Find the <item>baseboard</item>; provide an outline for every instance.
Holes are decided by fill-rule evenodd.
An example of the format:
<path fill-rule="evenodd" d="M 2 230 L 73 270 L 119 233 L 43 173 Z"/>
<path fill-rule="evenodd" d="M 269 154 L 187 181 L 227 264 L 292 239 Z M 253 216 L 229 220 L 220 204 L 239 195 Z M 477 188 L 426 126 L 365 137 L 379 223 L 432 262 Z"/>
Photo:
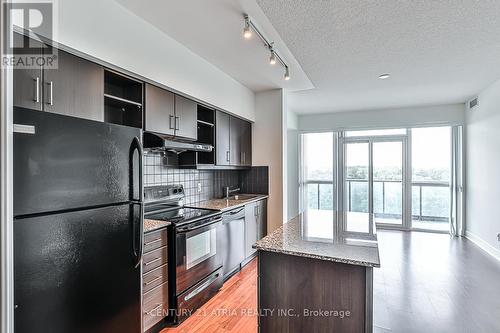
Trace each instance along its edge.
<path fill-rule="evenodd" d="M 499 250 L 492 246 L 488 243 L 478 236 L 466 230 L 465 237 L 476 245 L 484 251 L 499 261 L 500 261 L 500 250 Z"/>

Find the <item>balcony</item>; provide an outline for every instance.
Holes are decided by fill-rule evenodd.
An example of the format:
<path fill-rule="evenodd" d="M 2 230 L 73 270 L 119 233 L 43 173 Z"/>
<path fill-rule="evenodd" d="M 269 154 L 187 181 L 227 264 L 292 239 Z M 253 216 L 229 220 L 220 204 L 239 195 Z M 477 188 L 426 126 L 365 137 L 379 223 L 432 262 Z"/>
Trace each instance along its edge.
<path fill-rule="evenodd" d="M 450 190 L 448 182 L 412 182 L 412 227 L 416 228 L 446 231 L 448 227 L 450 206 Z M 402 224 L 402 182 L 389 180 L 375 180 L 373 184 L 373 209 L 378 223 L 385 224 Z M 330 210 L 335 209 L 333 197 L 333 181 L 309 181 L 305 184 L 307 205 L 309 209 Z M 351 179 L 346 181 L 346 206 L 349 211 L 358 212 L 368 212 L 368 181 L 361 179 Z"/>

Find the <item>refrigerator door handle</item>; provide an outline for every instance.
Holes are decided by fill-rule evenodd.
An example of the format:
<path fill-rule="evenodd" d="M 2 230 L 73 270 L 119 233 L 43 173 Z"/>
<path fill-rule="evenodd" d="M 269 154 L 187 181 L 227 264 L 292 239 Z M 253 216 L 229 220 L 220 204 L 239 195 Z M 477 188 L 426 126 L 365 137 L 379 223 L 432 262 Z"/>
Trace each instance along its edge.
<path fill-rule="evenodd" d="M 132 243 L 134 258 L 134 269 L 140 266 L 142 260 L 143 246 L 143 210 L 144 206 L 143 203 L 132 203 L 132 207 L 134 207 L 132 210 L 132 234 L 133 240 L 132 238 Z M 140 209 L 138 221 L 135 217 L 135 206 L 138 205 Z M 136 227 L 138 223 L 138 228 Z"/>
<path fill-rule="evenodd" d="M 132 243 L 134 258 L 134 268 L 137 268 L 140 264 L 142 260 L 143 244 L 143 213 L 144 207 L 142 198 L 143 196 L 143 167 L 142 163 L 143 153 L 141 143 L 139 137 L 134 137 L 131 145 L 129 155 L 130 181 L 130 199 L 134 208 L 132 212 L 133 216 L 132 217 L 132 236 L 133 238 Z M 139 166 L 138 170 L 139 174 L 138 189 L 138 198 L 135 197 L 134 170 L 135 172 L 134 163 L 134 154 L 136 150 L 138 154 Z M 139 205 L 140 209 L 139 216 L 139 227 L 137 227 L 137 221 L 135 213 L 135 205 Z"/>
<path fill-rule="evenodd" d="M 130 200 L 133 201 L 142 202 L 143 188 L 143 169 L 142 162 L 143 154 L 142 147 L 140 141 L 138 137 L 134 137 L 130 149 L 129 157 L 130 179 Z M 138 194 L 139 198 L 134 198 L 135 194 L 134 175 L 134 154 L 137 150 L 139 161 L 139 171 Z"/>

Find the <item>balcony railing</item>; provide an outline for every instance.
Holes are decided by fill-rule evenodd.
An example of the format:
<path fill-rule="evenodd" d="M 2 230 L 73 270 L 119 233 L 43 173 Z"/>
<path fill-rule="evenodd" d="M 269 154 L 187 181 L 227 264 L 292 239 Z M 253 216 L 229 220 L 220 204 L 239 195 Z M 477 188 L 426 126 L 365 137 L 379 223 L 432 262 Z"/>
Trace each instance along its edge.
<path fill-rule="evenodd" d="M 448 222 L 449 216 L 450 194 L 448 182 L 412 182 L 412 221 L 439 222 Z M 374 194 L 374 212 L 379 218 L 402 219 L 402 182 L 395 180 L 374 180 L 373 188 Z M 309 181 L 304 184 L 306 187 L 306 204 L 308 208 L 319 209 L 334 209 L 335 205 L 333 198 L 333 181 Z M 349 211 L 362 212 L 368 212 L 368 180 L 358 179 L 346 180 L 346 186 L 345 190 L 346 206 Z"/>

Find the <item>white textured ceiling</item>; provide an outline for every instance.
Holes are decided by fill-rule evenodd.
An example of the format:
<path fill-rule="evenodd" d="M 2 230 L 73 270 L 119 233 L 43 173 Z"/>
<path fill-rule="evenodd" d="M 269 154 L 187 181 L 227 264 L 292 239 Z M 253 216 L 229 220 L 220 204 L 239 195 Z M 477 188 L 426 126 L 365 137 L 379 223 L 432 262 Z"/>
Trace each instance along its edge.
<path fill-rule="evenodd" d="M 131 0 L 115 0 L 120 4 L 155 27 L 176 40 L 183 45 L 253 91 L 259 91 L 280 88 L 284 88 L 292 91 L 312 88 L 312 84 L 268 20 L 254 0 L 180 0 L 176 1 L 154 0 L 143 1 Z M 283 79 L 284 69 L 277 65 L 273 66 L 269 65 L 269 53 L 255 35 L 249 40 L 245 40 L 242 36 L 244 24 L 243 13 L 248 13 L 252 19 L 270 41 L 274 41 L 277 50 L 290 66 L 291 80 L 287 81 Z"/>
<path fill-rule="evenodd" d="M 407 106 L 464 102 L 494 81 L 500 78 L 500 0 L 291 0 L 287 1 L 257 0 L 258 4 L 302 67 L 316 88 L 290 94 L 289 105 L 297 113 L 317 113 Z M 381 73 L 392 73 L 391 78 L 384 80 L 377 79 Z"/>

